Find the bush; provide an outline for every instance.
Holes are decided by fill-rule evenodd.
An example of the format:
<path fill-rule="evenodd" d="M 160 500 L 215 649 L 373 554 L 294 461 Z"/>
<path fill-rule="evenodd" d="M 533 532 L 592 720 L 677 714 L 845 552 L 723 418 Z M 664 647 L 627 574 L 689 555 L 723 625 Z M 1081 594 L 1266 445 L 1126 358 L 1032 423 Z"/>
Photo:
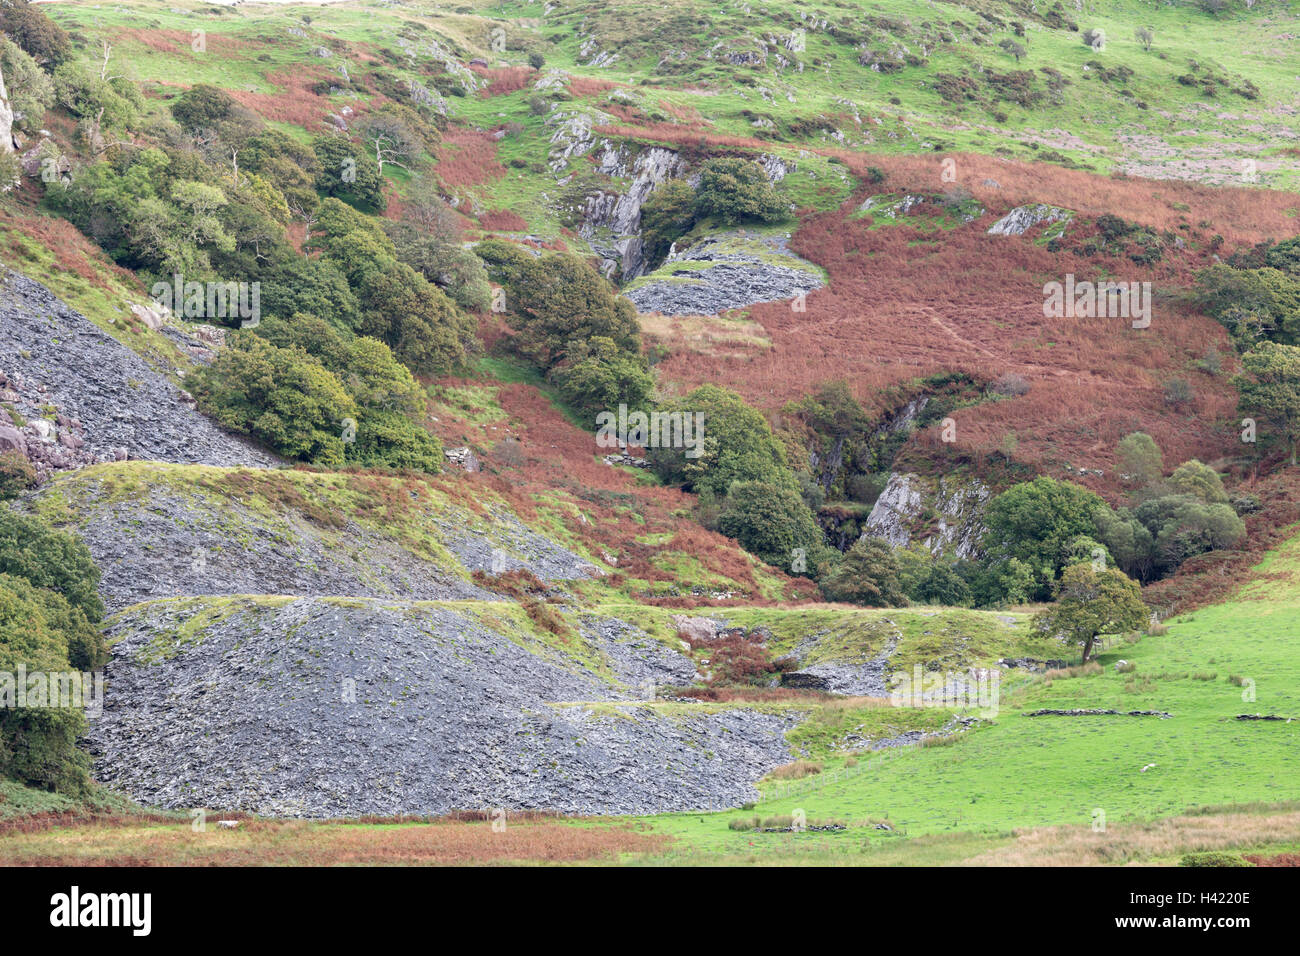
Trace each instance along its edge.
<path fill-rule="evenodd" d="M 698 493 L 708 491 L 720 498 L 727 494 L 732 482 L 741 481 L 780 485 L 797 492 L 798 484 L 787 462 L 783 448 L 773 435 L 767 421 L 735 392 L 715 385 L 704 385 L 680 399 L 664 404 L 660 410 L 688 414 L 701 413 L 704 420 L 704 440 L 698 457 L 688 458 L 681 449 L 661 448 L 650 449 L 648 454 L 655 471 L 668 483 L 681 484 Z"/>
<path fill-rule="evenodd" d="M 324 195 L 340 198 L 368 210 L 382 212 L 387 205 L 383 190 L 384 180 L 378 164 L 370 153 L 340 135 L 328 135 L 315 139 L 313 146 L 320 169 L 316 182 L 316 189 Z"/>
<path fill-rule="evenodd" d="M 886 541 L 876 538 L 862 538 L 846 553 L 840 564 L 821 581 L 821 589 L 828 599 L 876 607 L 906 607 L 907 599 L 899 587 L 899 566 L 891 547 Z"/>
<path fill-rule="evenodd" d="M 211 365 L 193 373 L 191 390 L 202 407 L 226 426 L 255 437 L 288 458 L 339 468 L 346 460 L 344 437 L 348 435 L 348 421 L 356 422 L 358 409 L 337 378 L 315 358 L 298 348 L 281 348 L 250 332 L 236 332 Z"/>
<path fill-rule="evenodd" d="M 5 0 L 0 6 L 0 32 L 5 34 L 39 63 L 48 68 L 56 67 L 71 55 L 71 42 L 68 34 L 38 7 L 33 5 L 27 0 Z"/>
<path fill-rule="evenodd" d="M 764 169 L 755 162 L 734 158 L 720 158 L 707 161 L 702 167 L 695 199 L 695 213 L 698 218 L 714 217 L 724 223 L 733 224 L 749 221 L 776 222 L 784 220 L 788 214 L 786 206 L 768 180 Z"/>
<path fill-rule="evenodd" d="M 643 253 L 646 262 L 650 268 L 654 268 L 665 259 L 674 242 L 691 230 L 695 220 L 695 192 L 685 180 L 673 179 L 657 188 L 644 203 L 641 210 Z"/>
<path fill-rule="evenodd" d="M 180 95 L 171 105 L 171 113 L 184 130 L 195 131 L 213 129 L 230 117 L 237 105 L 236 101 L 223 90 L 209 84 L 200 83 L 195 85 Z"/>
<path fill-rule="evenodd" d="M 0 501 L 16 497 L 36 483 L 36 470 L 24 456 L 16 452 L 0 453 Z"/>
<path fill-rule="evenodd" d="M 719 532 L 735 539 L 747 550 L 774 566 L 791 570 L 795 549 L 803 549 L 808 566 L 813 566 L 823 547 L 821 532 L 799 493 L 789 486 L 770 484 L 758 481 L 737 481 L 730 486 L 717 522 Z"/>
<path fill-rule="evenodd" d="M 578 411 L 593 416 L 603 411 L 616 411 L 620 405 L 626 405 L 630 411 L 648 409 L 655 382 L 643 356 L 620 350 L 610 338 L 596 337 L 591 340 L 584 352 L 575 352 L 572 363 L 554 370 L 551 377 L 566 402 Z"/>
<path fill-rule="evenodd" d="M 1186 867 L 1248 867 L 1254 865 L 1239 855 L 1224 851 L 1202 851 L 1185 854 L 1180 861 L 1180 865 Z"/>
<path fill-rule="evenodd" d="M 477 251 L 495 274 L 507 289 L 508 324 L 517 331 L 513 345 L 524 355 L 546 370 L 584 356 L 590 341 L 598 337 L 610 340 L 620 352 L 640 353 L 640 339 L 635 307 L 613 289 L 605 278 L 578 256 L 565 253 L 548 253 L 535 258 L 499 241 L 481 243 Z"/>

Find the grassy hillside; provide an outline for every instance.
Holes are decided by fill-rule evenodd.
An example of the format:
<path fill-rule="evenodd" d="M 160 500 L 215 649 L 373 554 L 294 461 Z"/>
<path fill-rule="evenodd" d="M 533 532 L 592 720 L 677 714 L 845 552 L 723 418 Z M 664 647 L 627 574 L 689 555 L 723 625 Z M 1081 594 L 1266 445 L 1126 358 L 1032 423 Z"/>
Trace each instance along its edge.
<path fill-rule="evenodd" d="M 654 831 L 672 834 L 703 852 L 759 858 L 779 847 L 797 852 L 799 838 L 818 845 L 811 855 L 865 852 L 862 862 L 890 860 L 890 842 L 930 835 L 974 832 L 996 845 L 1011 829 L 1062 825 L 1083 829 L 1085 847 L 1095 821 L 1131 828 L 1199 806 L 1284 804 L 1295 799 L 1300 702 L 1297 692 L 1297 622 L 1300 618 L 1300 539 L 1294 539 L 1261 562 L 1252 581 L 1233 600 L 1169 621 L 1169 632 L 1108 650 L 1097 658 L 1099 667 L 1077 676 L 1049 675 L 1014 688 L 991 723 L 968 731 L 952 744 L 882 752 L 825 760 L 821 773 L 791 784 L 767 784 L 764 800 L 752 811 L 650 818 Z M 820 835 L 756 834 L 727 830 L 731 820 L 788 815 L 800 808 L 813 820 L 888 821 L 894 831 L 859 830 L 827 837 Z M 1170 713 L 1169 718 L 1117 716 L 1026 716 L 1041 709 L 1155 710 Z M 1243 842 L 1300 837 L 1292 824 L 1287 831 L 1243 834 Z M 1237 720 L 1242 714 L 1279 715 L 1283 720 Z M 1115 848 L 1110 837 L 1098 834 L 1094 842 Z M 1121 659 L 1134 666 L 1118 672 Z"/>

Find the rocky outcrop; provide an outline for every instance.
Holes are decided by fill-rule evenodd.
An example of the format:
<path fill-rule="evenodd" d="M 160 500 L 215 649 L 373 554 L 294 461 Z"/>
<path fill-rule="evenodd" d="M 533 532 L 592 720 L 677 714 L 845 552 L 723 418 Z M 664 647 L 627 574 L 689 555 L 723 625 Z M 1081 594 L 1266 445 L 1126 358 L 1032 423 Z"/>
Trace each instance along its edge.
<path fill-rule="evenodd" d="M 281 463 L 277 457 L 240 437 L 226 433 L 195 409 L 194 400 L 130 350 L 102 331 L 37 282 L 10 271 L 0 287 L 0 425 L 23 432 L 29 457 L 42 476 L 92 463 L 130 458 L 172 462 L 269 467 Z"/>
<path fill-rule="evenodd" d="M 566 172 L 572 160 L 585 156 L 599 146 L 608 146 L 608 141 L 595 135 L 594 130 L 596 126 L 612 122 L 612 116 L 599 110 L 573 110 L 553 109 L 544 121 L 552 130 L 549 141 L 548 164 L 553 173 L 558 176 Z"/>
<path fill-rule="evenodd" d="M 968 559 L 976 555 L 985 531 L 982 521 L 983 508 L 990 495 L 989 489 L 977 479 L 949 475 L 936 478 L 897 472 L 892 474 L 868 516 L 863 536 L 881 538 L 896 546 L 906 546 L 918 538 L 933 553 Z"/>
<path fill-rule="evenodd" d="M 824 282 L 821 272 L 814 265 L 788 251 L 788 235 L 750 235 L 740 231 L 709 236 L 699 240 L 683 252 L 673 252 L 662 266 L 627 289 L 625 293 L 641 312 L 656 312 L 666 315 L 710 315 L 763 302 L 791 299 L 820 287 Z"/>
<path fill-rule="evenodd" d="M 662 183 L 683 173 L 686 165 L 675 151 L 660 147 L 655 147 L 639 152 L 629 169 L 622 149 L 608 147 L 602 152 L 598 166 L 601 173 L 613 177 L 632 176 L 631 185 L 623 192 L 602 191 L 587 197 L 580 233 L 601 257 L 604 273 L 611 275 L 617 270 L 624 282 L 640 276 L 645 267 L 641 234 L 641 207 L 650 194 Z"/>
<path fill-rule="evenodd" d="M 92 720 L 88 739 L 97 779 L 146 804 L 178 809 L 199 807 L 314 818 L 371 814 L 436 814 L 459 808 L 549 809 L 572 813 L 638 813 L 732 807 L 758 796 L 751 782 L 791 758 L 782 735 L 794 718 L 744 709 L 719 712 L 682 705 L 649 705 L 631 688 L 644 674 L 621 659 L 652 660 L 625 639 L 632 626 L 587 629 L 589 656 L 604 661 L 611 676 L 601 676 L 494 616 L 480 616 L 473 606 L 304 599 L 154 602 L 119 615 L 110 624 L 114 649 L 103 713 Z"/>
<path fill-rule="evenodd" d="M 14 113 L 9 98 L 2 73 L 0 73 L 0 152 L 8 153 L 13 151 L 15 147 L 13 137 L 12 126 L 14 119 Z"/>
<path fill-rule="evenodd" d="M 992 225 L 987 232 L 991 235 L 1022 235 L 1031 228 L 1042 223 L 1066 223 L 1073 218 L 1073 212 L 1062 208 L 1043 204 L 1037 204 L 1016 207 Z"/>

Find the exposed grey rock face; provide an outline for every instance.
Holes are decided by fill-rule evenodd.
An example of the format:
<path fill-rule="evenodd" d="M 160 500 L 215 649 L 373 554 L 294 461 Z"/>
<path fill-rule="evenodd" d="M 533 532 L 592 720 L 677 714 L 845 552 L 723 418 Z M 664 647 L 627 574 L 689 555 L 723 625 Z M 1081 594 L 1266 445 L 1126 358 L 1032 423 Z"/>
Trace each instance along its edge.
<path fill-rule="evenodd" d="M 0 75 L 0 152 L 8 153 L 13 151 L 14 147 L 12 128 L 14 116 L 2 73 Z"/>
<path fill-rule="evenodd" d="M 1073 218 L 1073 212 L 1065 209 L 1044 204 L 1036 204 L 1017 207 L 1013 209 L 991 226 L 987 233 L 991 235 L 1023 235 L 1027 230 L 1040 223 L 1067 222 Z"/>
<path fill-rule="evenodd" d="M 672 254 L 659 269 L 625 293 L 641 312 L 656 312 L 666 315 L 709 315 L 758 303 L 792 298 L 820 287 L 824 283 L 815 266 L 788 251 L 788 236 L 740 236 L 734 232 L 703 238 L 682 253 Z M 702 268 L 685 266 L 701 262 L 709 264 Z"/>
<path fill-rule="evenodd" d="M 634 279 L 644 271 L 643 243 L 640 234 L 642 205 L 656 187 L 669 179 L 683 174 L 686 165 L 675 151 L 660 147 L 653 147 L 638 154 L 629 171 L 621 150 L 609 147 L 600 156 L 599 169 L 607 175 L 619 177 L 632 175 L 632 183 L 623 194 L 603 191 L 588 197 L 580 233 L 602 258 L 606 275 L 620 269 L 624 282 Z"/>
<path fill-rule="evenodd" d="M 923 534 L 924 545 L 933 553 L 966 558 L 975 556 L 985 531 L 982 521 L 983 509 L 990 495 L 989 488 L 976 479 L 942 476 L 937 479 L 894 472 L 878 498 L 867 520 L 863 536 L 881 538 L 896 546 L 908 546 L 914 537 Z M 928 510 L 937 519 L 933 527 L 919 528 L 921 518 Z"/>
<path fill-rule="evenodd" d="M 127 348 L 103 332 L 37 282 L 10 271 L 0 286 L 0 371 L 5 378 L 3 401 L 13 406 L 29 424 L 23 427 L 30 458 L 42 475 L 95 462 L 135 458 L 170 462 L 269 467 L 280 463 L 279 459 L 240 437 L 228 434 L 193 408 L 193 400 Z M 55 408 L 54 421 L 47 420 L 48 406 Z"/>
<path fill-rule="evenodd" d="M 607 144 L 606 140 L 596 138 L 593 131 L 596 126 L 612 122 L 612 116 L 599 110 L 567 110 L 555 109 L 545 118 L 545 124 L 553 130 L 549 142 L 548 165 L 557 176 L 567 169 L 571 161 L 587 154 L 601 144 Z"/>
<path fill-rule="evenodd" d="M 119 615 L 110 626 L 115 644 L 103 714 L 92 720 L 89 741 L 97 778 L 145 803 L 171 808 L 201 807 L 303 817 L 442 813 L 456 808 L 553 809 L 573 813 L 637 813 L 735 806 L 757 796 L 751 782 L 791 758 L 782 735 L 792 718 L 741 710 L 665 715 L 632 699 L 626 690 L 544 649 L 529 649 L 456 606 L 305 599 L 260 604 L 242 600 L 224 608 L 186 602 L 155 602 Z M 618 709 L 590 702 L 630 701 Z"/>

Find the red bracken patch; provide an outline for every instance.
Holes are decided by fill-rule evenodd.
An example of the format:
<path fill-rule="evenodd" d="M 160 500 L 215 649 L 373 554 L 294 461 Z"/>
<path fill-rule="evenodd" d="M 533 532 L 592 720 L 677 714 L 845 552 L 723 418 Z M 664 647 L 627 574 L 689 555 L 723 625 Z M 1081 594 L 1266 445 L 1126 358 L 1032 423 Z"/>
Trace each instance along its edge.
<path fill-rule="evenodd" d="M 489 133 L 461 126 L 449 129 L 436 151 L 437 163 L 435 170 L 438 177 L 447 188 L 482 185 L 505 176 L 506 169 L 497 159 L 497 142 Z"/>
<path fill-rule="evenodd" d="M 482 214 L 479 218 L 480 223 L 485 230 L 491 230 L 507 232 L 525 231 L 528 227 L 527 221 L 517 214 L 508 210 L 491 210 Z"/>
<path fill-rule="evenodd" d="M 491 69 L 476 66 L 472 68 L 477 74 L 489 79 L 489 85 L 478 93 L 479 97 L 490 98 L 508 94 L 518 91 L 528 85 L 534 72 L 530 67 L 520 66 Z"/>

